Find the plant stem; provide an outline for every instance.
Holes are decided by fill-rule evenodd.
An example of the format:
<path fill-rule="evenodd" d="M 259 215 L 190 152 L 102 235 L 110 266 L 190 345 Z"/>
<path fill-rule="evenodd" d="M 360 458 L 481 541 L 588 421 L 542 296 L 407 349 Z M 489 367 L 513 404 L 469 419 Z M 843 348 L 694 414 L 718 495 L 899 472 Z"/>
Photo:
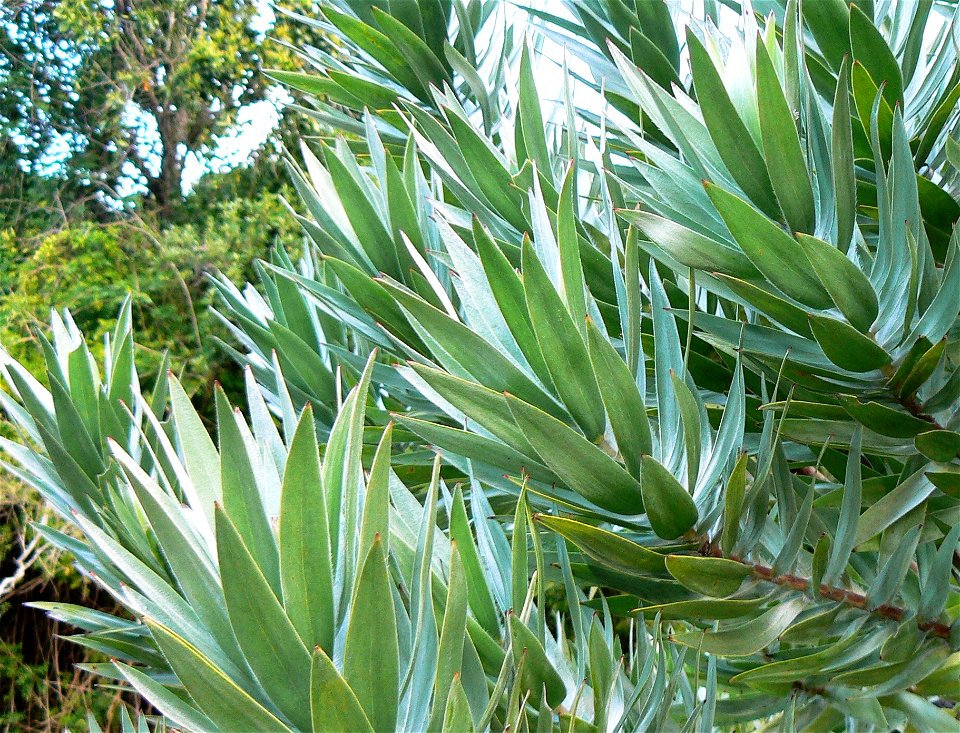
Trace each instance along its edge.
<path fill-rule="evenodd" d="M 884 604 L 872 609 L 868 607 L 866 596 L 861 593 L 821 583 L 817 593 L 824 598 L 898 622 L 908 617 L 909 611 L 901 607 L 889 604 Z M 726 558 L 748 566 L 755 576 L 767 582 L 808 594 L 812 593 L 812 583 L 810 579 L 792 574 L 778 574 L 770 567 L 732 555 Z M 944 639 L 949 639 L 951 627 L 936 620 L 918 621 L 918 628 L 922 631 Z M 710 556 L 721 558 L 725 557 L 720 549 L 711 546 L 707 549 Z"/>

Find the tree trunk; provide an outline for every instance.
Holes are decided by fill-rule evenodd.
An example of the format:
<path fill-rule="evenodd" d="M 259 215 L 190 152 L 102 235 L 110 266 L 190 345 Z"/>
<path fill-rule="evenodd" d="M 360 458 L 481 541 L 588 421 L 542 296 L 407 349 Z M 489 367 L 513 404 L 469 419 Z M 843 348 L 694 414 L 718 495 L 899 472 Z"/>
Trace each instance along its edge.
<path fill-rule="evenodd" d="M 186 141 L 185 116 L 182 111 L 168 109 L 156 114 L 161 150 L 161 159 L 158 175 L 149 182 L 149 189 L 157 204 L 158 213 L 165 217 L 170 215 L 183 198 L 182 185 L 183 160 L 182 154 Z"/>

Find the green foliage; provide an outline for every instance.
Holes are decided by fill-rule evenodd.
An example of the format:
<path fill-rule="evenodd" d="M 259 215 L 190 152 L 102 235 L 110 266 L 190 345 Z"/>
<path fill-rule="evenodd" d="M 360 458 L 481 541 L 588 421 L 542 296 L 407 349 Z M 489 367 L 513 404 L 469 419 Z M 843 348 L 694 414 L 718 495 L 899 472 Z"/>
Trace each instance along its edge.
<path fill-rule="evenodd" d="M 88 730 L 87 716 L 92 715 L 101 720 L 112 718 L 110 707 L 115 701 L 112 696 L 97 693 L 94 687 L 97 683 L 94 675 L 77 674 L 73 669 L 51 669 L 54 662 L 75 662 L 67 659 L 52 659 L 31 663 L 26 661 L 22 645 L 2 640 L 0 644 L 0 682 L 4 686 L 6 698 L 12 705 L 0 714 L 0 725 L 9 730 L 27 730 L 34 720 L 42 718 L 46 724 L 78 732 Z M 90 662 L 100 658 L 96 655 L 91 655 Z"/>
<path fill-rule="evenodd" d="M 5 441 L 23 476 L 83 531 L 83 543 L 40 532 L 78 557 L 145 625 L 85 616 L 77 607 L 51 606 L 118 657 L 102 672 L 135 688 L 171 720 L 196 729 L 715 730 L 773 727 L 789 730 L 944 730 L 956 727 L 960 586 L 954 564 L 958 540 L 960 248 L 959 176 L 948 155 L 957 117 L 956 12 L 944 5 L 832 6 L 830 23 L 777 0 L 757 4 L 770 15 L 742 14 L 739 32 L 723 38 L 709 22 L 689 21 L 692 78 L 686 78 L 668 4 L 608 7 L 570 0 L 570 20 L 539 12 L 537 30 L 586 62 L 593 77 L 581 82 L 605 97 L 592 109 L 575 106 L 570 73 L 551 116 L 537 88 L 538 48 L 492 31 L 502 12 L 496 2 L 397 5 L 392 16 L 358 3 L 330 2 L 313 22 L 342 43 L 343 60 L 306 48 L 318 74 L 277 76 L 307 95 L 315 117 L 359 138 L 325 139 L 286 161 L 304 211 L 294 216 L 312 245 L 297 263 L 280 246 L 256 269 L 261 291 L 212 278 L 245 375 L 249 421 L 218 392 L 215 444 L 176 379 L 161 377 L 146 397 L 132 359 L 131 309 L 125 306 L 99 369 L 71 318 L 56 319 L 44 358 L 50 391 L 6 359 L 7 413 L 40 451 Z"/>
<path fill-rule="evenodd" d="M 43 522 L 68 533 L 74 530 L 69 524 L 56 520 L 34 492 L 12 477 L 3 474 L 0 481 L 0 608 L 4 621 L 0 627 L 0 689 L 4 690 L 0 726 L 8 730 L 38 731 L 38 726 L 84 731 L 88 728 L 86 718 L 89 712 L 104 721 L 116 720 L 123 700 L 134 702 L 131 695 L 97 688 L 100 680 L 96 674 L 76 665 L 106 661 L 98 652 L 68 643 L 60 643 L 55 635 L 68 631 L 52 618 L 37 624 L 37 612 L 22 605 L 23 598 L 59 600 L 94 606 L 116 613 L 119 609 L 110 599 L 87 584 L 72 564 L 72 557 L 40 542 L 29 528 L 30 522 Z"/>
<path fill-rule="evenodd" d="M 72 364 L 65 404 L 12 362 L 7 365 L 8 384 L 30 408 L 12 415 L 19 428 L 42 444 L 54 462 L 8 441 L 3 445 L 22 459 L 20 476 L 37 485 L 53 480 L 60 488 L 46 498 L 81 528 L 83 542 L 38 524 L 36 530 L 64 551 L 72 551 L 95 582 L 146 621 L 142 624 L 63 603 L 32 603 L 82 630 L 74 640 L 111 656 L 97 671 L 142 693 L 170 722 L 197 730 L 433 729 L 465 720 L 481 729 L 535 724 L 578 689 L 577 669 L 623 669 L 623 692 L 611 697 L 606 687 L 579 689 L 586 704 L 571 711 L 582 722 L 618 714 L 617 701 L 648 684 L 667 685 L 663 654 L 677 654 L 658 633 L 630 624 L 631 647 L 623 648 L 608 613 L 591 622 L 576 586 L 566 586 L 576 616 L 593 627 L 590 649 L 568 647 L 562 626 L 551 630 L 539 599 L 555 556 L 562 574 L 570 575 L 569 559 L 533 540 L 536 573 L 531 577 L 510 549 L 510 541 L 476 483 L 467 512 L 459 485 L 451 494 L 435 457 L 421 502 L 390 468 L 391 432 L 384 432 L 370 473 L 363 473 L 365 415 L 374 358 L 344 399 L 321 466 L 311 409 L 296 419 L 290 397 L 282 398 L 282 413 L 294 418 L 277 429 L 255 382 L 248 377 L 249 423 L 221 397 L 215 447 L 174 376 L 162 376 L 150 398 L 137 398 L 135 411 L 124 411 L 121 397 L 139 392 L 139 378 L 130 358 L 130 305 L 121 314 L 103 370 L 89 358 L 72 322 L 54 321 L 55 341 L 47 354 L 48 379 L 59 385 L 61 358 Z M 538 532 L 522 502 L 513 527 L 515 538 Z M 62 421 L 67 413 L 77 414 L 76 432 L 52 434 L 43 426 Z M 474 531 L 461 524 L 455 541 L 442 531 L 454 514 L 471 519 Z M 100 405 L 99 422 L 87 422 L 83 395 Z M 690 700 L 672 713 L 681 721 L 699 714 Z M 492 602 L 495 612 L 484 627 L 475 617 Z M 548 707 L 527 707 L 523 701 L 540 698 L 545 684 Z M 637 710 L 640 717 L 660 712 L 655 699 Z M 513 598 L 504 592 L 517 582 L 521 594 Z M 221 465 L 218 476 L 210 478 L 210 462 Z M 140 513 L 146 523 L 128 521 Z"/>
<path fill-rule="evenodd" d="M 186 159 L 162 160 L 153 142 L 179 147 L 177 126 L 164 125 L 158 141 L 149 132 L 151 120 L 164 116 L 161 109 L 131 114 L 147 90 L 137 82 L 157 69 L 158 57 L 120 58 L 116 46 L 143 41 L 151 32 L 150 17 L 173 6 L 189 12 L 185 4 L 103 8 L 87 3 L 28 2 L 4 4 L 0 68 L 0 340 L 36 375 L 44 372 L 34 331 L 48 321 L 50 309 L 69 307 L 90 340 L 91 351 L 99 356 L 117 310 L 131 292 L 139 338 L 135 358 L 144 368 L 157 370 L 158 354 L 166 350 L 206 417 L 212 413 L 214 373 L 232 394 L 238 385 L 215 341 L 227 333 L 209 313 L 210 295 L 204 272 L 218 269 L 240 279 L 254 275 L 249 263 L 279 242 L 297 250 L 300 238 L 283 205 L 284 185 L 273 138 L 241 166 L 225 172 L 215 154 L 220 136 L 235 134 L 234 122 L 243 105 L 263 98 L 268 88 L 257 69 L 264 58 L 272 65 L 295 66 L 294 55 L 249 26 L 258 9 L 255 3 L 214 2 L 206 10 L 217 19 L 204 27 L 179 22 L 163 36 L 169 42 L 153 93 L 176 105 L 196 144 L 180 151 L 211 168 L 175 206 L 159 207 L 155 193 L 144 188 L 119 201 L 118 185 L 127 190 L 138 175 L 128 157 L 147 163 L 149 177 L 171 178 Z M 16 582 L 2 611 L 4 662 L 9 669 L 38 670 L 30 696 L 11 697 L 16 686 L 3 679 L 0 708 L 18 711 L 17 728 L 64 727 L 83 731 L 82 708 L 93 707 L 102 721 L 116 723 L 117 695 L 92 684 L 93 674 L 70 669 L 76 663 L 101 661 L 95 652 L 54 637 L 57 622 L 20 606 L 25 597 L 68 598 L 113 610 L 112 602 L 77 588 L 84 582 L 67 554 L 49 552 Z M 0 503 L 6 515 L 41 516 L 43 500 L 15 479 L 0 481 Z M 11 542 L 0 543 L 0 582 L 13 572 L 21 543 L 29 543 L 25 522 L 7 522 Z M 322 39 L 302 26 L 280 23 L 270 30 L 275 37 L 322 45 Z M 310 128 L 292 117 L 282 123 L 277 138 Z M 133 23 L 118 33 L 117 19 L 130 11 L 137 16 Z M 149 36 L 144 51 L 158 51 Z M 0 435 L 16 435 L 4 422 Z M 226 60 L 244 58 L 241 68 Z M 178 85 L 160 84 L 174 76 Z"/>
<path fill-rule="evenodd" d="M 37 246 L 17 251 L 24 239 L 11 236 L 0 241 L 9 276 L 0 295 L 0 332 L 8 349 L 37 373 L 43 373 L 31 332 L 47 320 L 50 310 L 69 307 L 76 321 L 89 338 L 95 353 L 100 353 L 103 335 L 112 329 L 115 313 L 130 293 L 133 299 L 133 312 L 140 336 L 138 355 L 141 364 L 156 363 L 156 354 L 168 352 L 192 391 L 206 388 L 214 367 L 224 361 L 214 343 L 215 334 L 224 333 L 207 309 L 211 299 L 204 273 L 218 271 L 240 279 L 253 273 L 250 263 L 272 245 L 282 243 L 296 248 L 298 239 L 278 194 L 265 191 L 254 198 L 203 190 L 190 197 L 188 205 L 198 213 L 191 223 L 158 229 L 130 220 L 106 224 L 82 222 L 42 238 Z"/>
<path fill-rule="evenodd" d="M 24 207 L 18 199 L 39 200 L 57 198 L 58 208 L 70 211 L 77 203 L 102 213 L 104 198 L 119 206 L 131 186 L 143 189 L 142 202 L 169 214 L 181 203 L 183 174 L 189 157 L 204 166 L 216 162 L 216 141 L 233 130 L 240 110 L 251 103 L 267 99 L 268 81 L 259 71 L 263 66 L 294 65 L 296 57 L 279 43 L 266 43 L 255 22 L 261 7 L 250 0 L 135 2 L 98 3 L 85 0 L 29 0 L 5 5 L 0 12 L 4 44 L 0 57 L 0 126 L 4 140 L 4 179 L 0 187 L 5 212 Z M 303 28 L 292 31 L 282 27 L 273 30 L 280 39 L 323 45 L 323 40 Z M 292 7 L 311 8 L 308 0 Z"/>

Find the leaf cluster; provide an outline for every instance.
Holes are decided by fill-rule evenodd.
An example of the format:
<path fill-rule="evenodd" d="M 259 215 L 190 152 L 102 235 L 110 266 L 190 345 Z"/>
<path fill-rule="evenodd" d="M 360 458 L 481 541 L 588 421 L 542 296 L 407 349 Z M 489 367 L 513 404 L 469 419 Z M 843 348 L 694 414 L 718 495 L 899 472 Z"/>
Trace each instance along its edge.
<path fill-rule="evenodd" d="M 215 275 L 219 314 L 235 339 L 227 349 L 246 369 L 249 421 L 218 396 L 218 443 L 207 434 L 177 380 L 161 378 L 147 398 L 132 367 L 128 310 L 120 319 L 102 377 L 70 321 L 57 321 L 46 353 L 49 392 L 10 360 L 4 408 L 43 453 L 5 442 L 21 473 L 82 528 L 90 544 L 73 544 L 80 560 L 146 624 L 94 627 L 77 608 L 55 608 L 91 635 L 130 640 L 104 673 L 131 684 L 172 720 L 196 729 L 703 730 L 772 723 L 785 730 L 943 730 L 956 726 L 960 437 L 958 330 L 960 272 L 956 158 L 956 9 L 938 3 L 869 7 L 828 2 L 825 16 L 772 0 L 742 13 L 738 33 L 721 38 L 713 2 L 679 39 L 667 4 L 568 2 L 569 17 L 533 13 L 537 44 L 493 31 L 504 11 L 498 3 L 478 1 L 391 6 L 391 14 L 350 2 L 327 2 L 309 23 L 340 40 L 342 56 L 306 50 L 318 74 L 276 74 L 304 96 L 310 114 L 352 136 L 306 142 L 287 166 L 302 203 L 294 215 L 308 241 L 298 261 L 281 247 L 257 267 L 259 290 Z M 591 72 L 564 70 L 561 99 L 551 107 L 537 91 L 544 44 L 560 40 Z M 549 586 L 564 589 L 555 620 L 546 613 Z M 579 84 L 601 96 L 594 108 L 580 106 Z"/>

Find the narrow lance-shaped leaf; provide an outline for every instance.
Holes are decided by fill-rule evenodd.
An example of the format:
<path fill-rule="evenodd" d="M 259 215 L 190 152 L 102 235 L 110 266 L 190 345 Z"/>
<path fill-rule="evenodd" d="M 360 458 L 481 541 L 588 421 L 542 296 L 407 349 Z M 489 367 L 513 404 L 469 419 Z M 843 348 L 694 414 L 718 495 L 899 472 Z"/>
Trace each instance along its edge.
<path fill-rule="evenodd" d="M 639 571 L 660 572 L 664 567 L 664 556 L 615 533 L 570 518 L 540 514 L 534 516 L 536 522 L 559 534 L 580 548 L 582 552 L 594 560 L 620 572 L 633 574 Z"/>
<path fill-rule="evenodd" d="M 323 13 L 340 32 L 386 68 L 404 86 L 423 99 L 428 99 L 429 95 L 417 77 L 407 65 L 402 55 L 384 34 L 367 24 L 352 16 L 337 11 L 329 6 L 323 6 Z"/>
<path fill-rule="evenodd" d="M 740 524 L 746 487 L 746 473 L 748 454 L 741 453 L 728 480 L 724 494 L 724 504 L 723 523 L 721 537 L 721 549 L 726 556 L 731 554 L 739 537 L 740 531 Z"/>
<path fill-rule="evenodd" d="M 366 193 L 334 150 L 324 147 L 324 160 L 348 218 L 364 251 L 378 271 L 385 272 L 398 279 L 403 280 L 399 252 L 378 213 L 375 203 L 369 200 Z"/>
<path fill-rule="evenodd" d="M 592 369 L 587 368 L 590 362 L 586 344 L 553 286 L 547 273 L 530 244 L 525 242 L 523 249 L 523 278 L 528 310 L 536 337 L 557 390 L 566 406 L 577 423 L 592 442 L 599 440 L 604 432 L 606 421 L 601 395 Z"/>
<path fill-rule="evenodd" d="M 456 541 L 451 543 L 450 570 L 448 580 L 448 590 L 441 628 L 438 656 L 439 661 L 435 680 L 432 719 L 435 725 L 442 715 L 452 686 L 456 683 L 460 671 L 466 626 L 468 602 L 465 573 Z"/>
<path fill-rule="evenodd" d="M 450 518 L 450 530 L 451 540 L 456 542 L 469 594 L 469 606 L 474 615 L 482 626 L 490 633 L 497 633 L 499 629 L 499 622 L 490 591 L 486 581 L 478 550 L 469 523 L 461 487 L 457 486 L 454 495 Z"/>
<path fill-rule="evenodd" d="M 302 704 L 309 696 L 310 654 L 234 525 L 223 509 L 218 507 L 216 513 L 216 529 L 219 564 L 228 613 L 244 656 L 261 685 L 279 709 L 298 726 L 309 727 L 309 712 Z"/>
<path fill-rule="evenodd" d="M 481 384 L 497 391 L 508 390 L 544 409 L 556 411 L 556 403 L 505 355 L 473 330 L 414 295 L 389 283 L 384 284 L 397 300 L 440 346 L 444 351 L 433 355 L 449 370 L 457 369 L 457 365 Z"/>
<path fill-rule="evenodd" d="M 635 377 L 639 392 L 645 399 L 646 387 L 646 379 L 642 341 L 642 302 L 640 280 L 640 252 L 637 227 L 630 226 L 626 239 L 623 271 L 624 283 L 624 294 L 621 309 L 627 311 L 621 315 L 622 333 L 624 342 L 626 362 L 631 374 Z M 612 258 L 612 264 L 617 265 L 617 258 Z"/>
<path fill-rule="evenodd" d="M 595 706 L 594 723 L 599 730 L 606 730 L 610 689 L 614 676 L 614 663 L 603 628 L 598 618 L 594 616 L 586 642 L 590 658 L 590 679 L 594 692 L 594 702 Z"/>
<path fill-rule="evenodd" d="M 930 423 L 913 416 L 904 410 L 897 409 L 872 401 L 864 403 L 854 398 L 841 394 L 840 400 L 846 411 L 855 419 L 866 427 L 879 434 L 899 438 L 912 438 L 919 433 L 929 430 Z"/>
<path fill-rule="evenodd" d="M 922 526 L 918 525 L 912 528 L 903 536 L 891 555 L 884 562 L 877 576 L 868 589 L 866 596 L 866 602 L 867 608 L 872 609 L 889 602 L 901 588 L 913 560 L 919 539 Z"/>
<path fill-rule="evenodd" d="M 81 343 L 79 347 L 70 351 L 67 357 L 68 383 L 71 397 L 94 444 L 102 446 L 102 433 L 97 403 L 97 394 L 100 390 L 101 385 L 97 366 L 85 343 Z M 121 363 L 115 367 L 121 371 L 112 382 L 119 388 L 124 374 L 130 375 L 129 367 Z M 124 360 L 131 350 L 125 348 L 119 356 Z"/>
<path fill-rule="evenodd" d="M 447 699 L 443 717 L 442 733 L 473 733 L 474 725 L 468 700 L 459 674 L 455 674 Z"/>
<path fill-rule="evenodd" d="M 528 569 L 529 565 L 528 552 L 528 523 L 526 517 L 525 490 L 524 488 L 514 510 L 513 529 L 511 540 L 511 569 L 512 567 L 511 607 L 519 614 L 523 608 L 528 587 Z"/>
<path fill-rule="evenodd" d="M 409 324 L 402 310 L 395 300 L 391 298 L 381 283 L 349 263 L 332 257 L 325 257 L 323 261 L 336 275 L 356 302 L 392 334 L 396 335 L 401 341 L 417 351 L 425 351 L 426 349 L 417 333 Z"/>
<path fill-rule="evenodd" d="M 310 686 L 311 690 L 310 703 L 314 731 L 355 731 L 359 733 L 375 733 L 354 692 L 339 673 L 326 653 L 319 646 L 314 652 L 311 671 Z"/>
<path fill-rule="evenodd" d="M 845 54 L 849 54 L 850 48 L 849 31 L 849 4 L 841 0 L 825 0 L 812 5 L 801 4 L 804 23 L 810 30 L 827 61 L 833 69 L 839 68 Z"/>
<path fill-rule="evenodd" d="M 476 218 L 472 221 L 475 245 L 492 292 L 510 331 L 534 373 L 547 385 L 552 384 L 551 378 L 535 336 L 526 305 L 523 283 L 506 256 Z"/>
<path fill-rule="evenodd" d="M 694 395 L 690 388 L 675 372 L 671 371 L 671 377 L 682 420 L 687 467 L 687 485 L 692 487 L 696 486 L 700 466 L 701 436 L 700 412 Z"/>
<path fill-rule="evenodd" d="M 632 476 L 640 480 L 642 456 L 652 452 L 652 435 L 643 396 L 640 392 L 628 366 L 592 320 L 587 320 L 590 357 L 594 372 L 601 377 L 598 382 L 602 398 L 617 444 L 619 452 Z"/>
<path fill-rule="evenodd" d="M 956 524 L 943 539 L 927 574 L 922 590 L 918 612 L 920 619 L 929 619 L 936 618 L 942 611 L 946 603 L 950 587 L 950 576 L 953 557 L 960 539 L 960 524 Z"/>
<path fill-rule="evenodd" d="M 654 360 L 654 370 L 660 450 L 665 461 L 674 465 L 678 462 L 680 442 L 679 438 L 680 422 L 680 415 L 670 375 L 671 371 L 678 372 L 684 368 L 676 320 L 671 310 L 669 301 L 655 263 L 652 259 L 649 265 L 649 286 L 652 292 L 650 302 L 655 347 Z"/>
<path fill-rule="evenodd" d="M 308 647 L 319 646 L 332 654 L 335 629 L 332 569 L 334 565 L 327 522 L 327 512 L 321 480 L 321 473 L 313 413 L 309 404 L 302 414 L 290 446 L 283 478 L 279 524 L 280 564 L 284 609 Z"/>
<path fill-rule="evenodd" d="M 573 490 L 600 507 L 623 514 L 632 515 L 644 511 L 640 484 L 633 478 L 612 458 L 566 425 L 534 407 L 508 394 L 507 402 L 517 424 L 538 454 L 557 475 Z"/>
<path fill-rule="evenodd" d="M 836 305 L 853 326 L 863 333 L 867 333 L 878 316 L 878 304 L 876 294 L 867 276 L 838 249 L 814 237 L 800 233 L 796 236 L 798 243 L 820 281 L 828 292 Z"/>
<path fill-rule="evenodd" d="M 833 109 L 832 130 L 833 179 L 837 217 L 837 246 L 842 252 L 849 246 L 853 235 L 856 213 L 857 198 L 850 103 L 849 75 L 850 59 L 845 56 L 838 77 Z"/>
<path fill-rule="evenodd" d="M 182 726 L 186 729 L 197 730 L 213 729 L 215 725 L 212 721 L 170 690 L 142 672 L 134 668 L 116 661 L 112 664 L 136 692 L 149 701 L 169 722 Z"/>
<path fill-rule="evenodd" d="M 446 80 L 446 71 L 443 64 L 419 35 L 392 15 L 403 12 L 397 8 L 391 8 L 393 14 L 384 11 L 374 5 L 372 11 L 376 22 L 402 54 L 407 67 L 415 73 L 424 87 L 429 89 L 431 85 L 438 86 Z"/>
<path fill-rule="evenodd" d="M 530 692 L 533 697 L 539 698 L 542 690 L 546 692 L 547 700 L 551 707 L 556 707 L 562 703 L 566 695 L 566 690 L 563 680 L 550 662 L 540 642 L 514 612 L 508 615 L 514 658 L 518 665 L 523 659 L 523 671 L 520 681 L 522 688 Z"/>
<path fill-rule="evenodd" d="M 355 692 L 374 730 L 395 730 L 398 710 L 399 654 L 392 585 L 387 568 L 382 543 L 378 537 L 370 549 L 356 583 L 347 630 L 344 655 L 343 676 Z"/>
<path fill-rule="evenodd" d="M 862 496 L 861 455 L 862 428 L 858 426 L 854 432 L 847 463 L 842 503 L 839 521 L 832 545 L 832 549 L 822 577 L 822 582 L 829 585 L 839 579 L 847 564 L 855 543 Z"/>
<path fill-rule="evenodd" d="M 703 45 L 689 26 L 686 34 L 694 83 L 704 120 L 720 155 L 738 184 L 755 204 L 769 216 L 780 219 L 781 214 L 780 207 L 775 197 L 764 159 L 729 96 L 717 69 Z"/>
<path fill-rule="evenodd" d="M 790 228 L 795 231 L 811 232 L 815 219 L 814 200 L 804 154 L 794 120 L 770 57 L 764 44 L 758 41 L 756 47 L 757 96 L 762 140 L 768 170 L 776 195 Z"/>
<path fill-rule="evenodd" d="M 860 373 L 879 369 L 891 362 L 891 356 L 871 338 L 863 334 L 848 324 L 828 316 L 810 315 L 810 321 L 812 330 L 817 341 L 830 361 L 843 369 Z"/>
<path fill-rule="evenodd" d="M 903 80 L 899 65 L 890 47 L 875 24 L 856 4 L 852 2 L 849 23 L 851 47 L 854 58 L 865 66 L 874 80 L 879 84 L 885 84 L 884 95 L 891 107 L 901 103 L 903 98 Z"/>
<path fill-rule="evenodd" d="M 375 350 L 369 358 L 359 381 L 345 399 L 330 434 L 321 471 L 321 475 L 327 513 L 331 552 L 338 551 L 344 571 L 343 583 L 348 587 L 352 585 L 356 562 L 360 485 L 362 481 L 361 453 L 362 449 L 364 414 L 368 387 L 376 357 Z M 348 594 L 341 594 L 341 608 L 346 604 Z"/>
<path fill-rule="evenodd" d="M 520 454 L 536 460 L 538 455 L 517 424 L 503 394 L 499 393 L 475 383 L 449 375 L 445 372 L 416 364 L 411 364 L 412 370 L 443 398 L 467 416 Z"/>
<path fill-rule="evenodd" d="M 86 427 L 71 394 L 57 376 L 48 370 L 48 378 L 55 409 L 55 413 L 60 441 L 64 448 L 83 470 L 91 480 L 95 481 L 105 468 L 98 446 L 94 445 L 93 439 Z"/>
<path fill-rule="evenodd" d="M 772 284 L 794 299 L 811 307 L 821 309 L 830 307 L 832 303 L 830 296 L 810 267 L 810 263 L 798 243 L 772 221 L 737 196 L 717 186 L 707 183 L 706 190 L 721 216 L 745 254 Z"/>
<path fill-rule="evenodd" d="M 252 461 L 259 457 L 252 455 L 240 429 L 239 422 L 242 418 L 232 409 L 223 390 L 218 387 L 215 393 L 220 445 L 220 457 L 223 497 L 223 512 L 245 540 L 257 565 L 275 593 L 280 594 L 279 556 L 275 536 L 270 524 L 259 488 L 257 475 Z"/>
<path fill-rule="evenodd" d="M 148 620 L 147 625 L 154 639 L 180 681 L 202 712 L 223 730 L 257 730 L 290 731 L 289 727 L 245 692 L 187 641 L 158 623 Z"/>
<path fill-rule="evenodd" d="M 184 524 L 178 503 L 165 493 L 119 445 L 110 440 L 113 455 L 120 464 L 147 517 L 183 595 L 205 620 L 214 636 L 235 662 L 242 665 L 242 659 L 237 648 L 224 605 L 224 597 L 207 551 L 193 532 Z"/>
<path fill-rule="evenodd" d="M 879 145 L 879 152 L 885 160 L 890 156 L 893 122 L 893 109 L 881 92 L 878 85 L 861 61 L 857 60 L 851 64 L 851 84 L 854 104 L 864 132 L 868 139 L 873 139 L 874 125 L 872 121 L 876 117 L 876 135 Z"/>
<path fill-rule="evenodd" d="M 737 296 L 743 300 L 747 306 L 782 324 L 800 335 L 812 338 L 812 332 L 807 317 L 808 311 L 795 305 L 779 295 L 774 293 L 770 287 L 761 287 L 752 283 L 715 272 L 713 276 L 717 278 Z"/>
<path fill-rule="evenodd" d="M 479 192 L 489 201 L 493 209 L 502 216 L 516 228 L 522 229 L 526 227 L 525 219 L 520 207 L 518 193 L 512 184 L 510 174 L 485 140 L 465 121 L 455 112 L 451 111 L 447 115 L 451 129 L 480 188 Z"/>
<path fill-rule="evenodd" d="M 782 528 L 784 535 L 784 542 L 773 564 L 774 573 L 781 573 L 791 571 L 796 562 L 805 538 L 811 515 L 816 491 L 811 487 L 807 492 L 803 502 L 791 526 Z"/>
<path fill-rule="evenodd" d="M 915 393 L 932 375 L 939 363 L 942 355 L 946 348 L 947 341 L 944 339 L 930 347 L 916 362 L 904 380 L 899 390 L 901 395 L 910 395 Z"/>
<path fill-rule="evenodd" d="M 366 557 L 378 534 L 388 557 L 389 555 L 389 488 L 391 468 L 390 464 L 392 444 L 393 421 L 384 429 L 371 466 L 364 496 L 360 533 L 359 552 L 360 557 Z"/>
<path fill-rule="evenodd" d="M 918 166 L 925 162 L 933 150 L 936 142 L 952 112 L 960 99 L 960 83 L 956 83 L 947 95 L 941 98 L 942 102 L 933 114 L 920 142 L 915 151 L 915 160 Z M 949 149 L 953 139 L 948 136 L 944 146 Z M 949 150 L 945 152 L 949 160 Z"/>
<path fill-rule="evenodd" d="M 901 481 L 897 486 L 870 505 L 863 513 L 857 523 L 856 532 L 853 542 L 854 546 L 860 545 L 880 533 L 909 512 L 923 503 L 934 489 L 933 484 L 927 479 L 925 468 L 921 468 Z"/>
<path fill-rule="evenodd" d="M 558 213 L 558 227 L 557 240 L 558 244 L 563 298 L 572 319 L 585 340 L 585 319 L 587 311 L 577 223 L 579 213 L 577 203 L 577 168 L 575 160 L 570 166 L 564 179 L 560 194 Z"/>
<path fill-rule="evenodd" d="M 674 637 L 675 641 L 711 654 L 738 657 L 751 655 L 769 646 L 787 629 L 803 608 L 804 602 L 798 598 L 776 605 L 757 618 L 735 627 L 729 627 L 713 632 L 688 632 L 679 634 Z"/>
<path fill-rule="evenodd" d="M 519 75 L 519 119 L 522 129 L 523 145 L 528 156 L 534 161 L 541 172 L 548 176 L 551 175 L 550 159 L 547 148 L 539 97 L 537 91 L 531 58 L 532 54 L 529 45 L 525 43 L 521 55 Z"/>
<path fill-rule="evenodd" d="M 745 683 L 762 687 L 766 684 L 789 683 L 810 675 L 815 675 L 822 669 L 856 662 L 869 654 L 878 647 L 883 640 L 891 635 L 891 631 L 883 629 L 870 635 L 860 634 L 863 619 L 850 625 L 850 630 L 838 641 L 815 653 L 800 657 L 796 657 L 753 668 L 739 674 L 734 678 L 736 682 Z"/>
<path fill-rule="evenodd" d="M 743 252 L 664 217 L 645 211 L 621 211 L 617 213 L 624 220 L 635 225 L 655 244 L 680 263 L 685 266 L 747 279 L 756 279 L 760 272 Z"/>

